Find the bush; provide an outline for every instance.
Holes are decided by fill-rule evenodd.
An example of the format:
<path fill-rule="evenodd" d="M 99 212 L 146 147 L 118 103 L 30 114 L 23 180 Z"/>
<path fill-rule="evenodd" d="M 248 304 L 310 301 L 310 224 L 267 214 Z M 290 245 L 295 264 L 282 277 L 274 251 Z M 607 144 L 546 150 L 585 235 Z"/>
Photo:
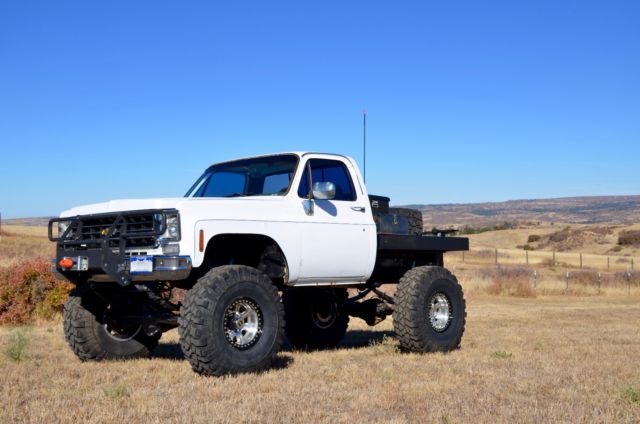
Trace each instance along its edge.
<path fill-rule="evenodd" d="M 599 281 L 598 272 L 592 271 L 577 271 L 569 273 L 569 283 L 572 284 L 586 286 L 597 286 Z"/>
<path fill-rule="evenodd" d="M 56 279 L 50 271 L 51 263 L 44 259 L 34 259 L 16 265 L 0 268 L 0 324 L 20 324 L 32 322 L 35 318 L 48 319 L 61 312 L 68 295 L 73 286 L 69 282 Z"/>
<path fill-rule="evenodd" d="M 531 279 L 532 275 L 531 271 L 524 268 L 498 268 L 488 273 L 484 276 L 492 281 L 487 290 L 489 294 L 498 295 L 503 295 L 517 297 L 535 297 L 536 295 Z"/>
<path fill-rule="evenodd" d="M 538 242 L 541 240 L 541 236 L 539 235 L 535 235 L 533 234 L 528 236 L 527 243 L 533 243 Z"/>
<path fill-rule="evenodd" d="M 640 245 L 640 230 L 627 230 L 619 232 L 618 243 L 619 245 L 630 246 L 636 246 Z"/>
<path fill-rule="evenodd" d="M 640 286 L 640 272 L 631 271 L 629 272 L 617 272 L 613 277 L 615 284 L 625 286 L 629 285 L 634 286 Z"/>

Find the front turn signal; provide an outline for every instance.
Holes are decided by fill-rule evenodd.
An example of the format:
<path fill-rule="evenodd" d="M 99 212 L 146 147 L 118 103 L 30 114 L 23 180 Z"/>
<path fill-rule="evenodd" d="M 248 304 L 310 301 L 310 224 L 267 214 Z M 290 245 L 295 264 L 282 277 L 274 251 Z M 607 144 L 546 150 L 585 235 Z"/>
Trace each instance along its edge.
<path fill-rule="evenodd" d="M 64 258 L 58 262 L 61 268 L 66 269 L 70 269 L 73 267 L 74 263 L 73 259 L 69 258 Z"/>

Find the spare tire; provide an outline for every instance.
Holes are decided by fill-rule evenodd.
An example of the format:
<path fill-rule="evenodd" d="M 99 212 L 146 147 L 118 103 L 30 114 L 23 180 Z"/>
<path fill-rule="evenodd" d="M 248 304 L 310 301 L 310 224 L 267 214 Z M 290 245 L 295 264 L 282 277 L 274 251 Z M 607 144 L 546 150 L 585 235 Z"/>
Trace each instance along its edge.
<path fill-rule="evenodd" d="M 423 218 L 421 210 L 407 208 L 395 207 L 390 207 L 388 213 L 394 215 L 402 216 L 407 218 L 408 222 L 409 234 L 414 235 L 421 235 L 423 232 Z"/>

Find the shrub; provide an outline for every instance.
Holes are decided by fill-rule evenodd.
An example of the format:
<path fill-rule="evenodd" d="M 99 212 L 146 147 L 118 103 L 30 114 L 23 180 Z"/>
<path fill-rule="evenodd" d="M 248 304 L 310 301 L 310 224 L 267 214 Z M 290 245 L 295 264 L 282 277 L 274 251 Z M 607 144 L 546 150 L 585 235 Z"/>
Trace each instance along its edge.
<path fill-rule="evenodd" d="M 535 291 L 531 280 L 532 272 L 524 268 L 497 268 L 484 276 L 492 281 L 487 288 L 488 293 L 495 295 L 502 295 L 518 297 L 535 297 Z"/>
<path fill-rule="evenodd" d="M 586 286 L 598 286 L 598 272 L 592 271 L 576 271 L 570 273 L 569 281 L 571 285 L 572 284 Z"/>
<path fill-rule="evenodd" d="M 640 245 L 640 230 L 628 230 L 619 232 L 618 243 L 619 245 L 636 246 Z"/>
<path fill-rule="evenodd" d="M 541 236 L 539 235 L 535 235 L 533 234 L 528 236 L 527 243 L 533 243 L 538 242 L 541 240 Z"/>
<path fill-rule="evenodd" d="M 19 324 L 31 322 L 37 318 L 48 319 L 61 311 L 68 294 L 73 286 L 68 282 L 56 279 L 50 272 L 51 263 L 44 259 L 35 259 L 12 266 L 0 268 L 0 324 Z"/>
<path fill-rule="evenodd" d="M 630 272 L 617 272 L 613 277 L 615 284 L 627 286 L 627 285 L 636 286 L 640 286 L 640 272 L 632 271 Z"/>

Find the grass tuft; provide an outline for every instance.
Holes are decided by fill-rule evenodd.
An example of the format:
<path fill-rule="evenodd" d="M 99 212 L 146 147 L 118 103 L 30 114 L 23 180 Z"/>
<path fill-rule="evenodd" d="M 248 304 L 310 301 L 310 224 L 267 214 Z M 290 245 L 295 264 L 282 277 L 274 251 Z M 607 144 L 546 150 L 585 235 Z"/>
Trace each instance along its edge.
<path fill-rule="evenodd" d="M 513 355 L 512 353 L 505 351 L 496 351 L 492 353 L 492 355 L 493 357 L 501 359 L 507 359 L 512 357 Z"/>
<path fill-rule="evenodd" d="M 16 330 L 10 336 L 8 345 L 5 350 L 5 354 L 10 360 L 15 362 L 19 362 L 27 358 L 26 351 L 30 341 L 28 335 L 29 330 L 27 327 L 23 327 Z"/>
<path fill-rule="evenodd" d="M 115 386 L 103 388 L 103 392 L 108 398 L 117 399 L 125 397 L 129 395 L 129 392 L 127 386 L 123 384 Z"/>
<path fill-rule="evenodd" d="M 622 394 L 622 398 L 626 401 L 633 404 L 637 404 L 640 405 L 640 389 L 638 389 L 634 387 L 629 386 L 624 390 Z"/>

